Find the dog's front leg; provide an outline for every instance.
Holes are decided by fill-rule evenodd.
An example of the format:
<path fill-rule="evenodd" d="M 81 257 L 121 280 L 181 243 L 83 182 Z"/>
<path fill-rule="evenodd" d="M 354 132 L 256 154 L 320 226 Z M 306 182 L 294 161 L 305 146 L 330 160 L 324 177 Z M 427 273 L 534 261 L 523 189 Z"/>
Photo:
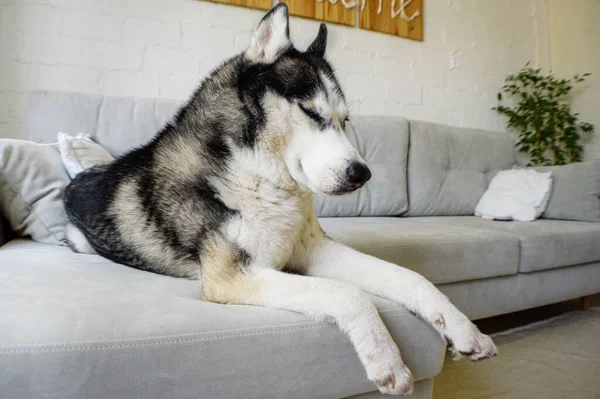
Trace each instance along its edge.
<path fill-rule="evenodd" d="M 370 380 L 374 382 L 382 393 L 393 394 L 407 394 L 412 392 L 413 380 L 410 372 L 403 362 L 398 348 L 383 323 L 375 307 L 364 292 L 357 287 L 333 280 L 290 274 L 250 264 L 245 266 L 236 253 L 222 240 L 217 246 L 210 244 L 201 273 L 201 282 L 203 297 L 212 302 L 255 305 L 298 312 L 319 320 L 332 320 L 347 335 L 354 346 Z"/>
<path fill-rule="evenodd" d="M 327 238 L 323 238 L 321 244 L 315 246 L 307 270 L 308 275 L 334 279 L 353 284 L 374 295 L 384 297 L 403 305 L 429 323 L 445 338 L 456 359 L 463 355 L 467 356 L 473 361 L 497 355 L 497 350 L 490 337 L 481 333 L 473 323 L 463 314 L 430 282 L 416 272 L 362 253 Z"/>

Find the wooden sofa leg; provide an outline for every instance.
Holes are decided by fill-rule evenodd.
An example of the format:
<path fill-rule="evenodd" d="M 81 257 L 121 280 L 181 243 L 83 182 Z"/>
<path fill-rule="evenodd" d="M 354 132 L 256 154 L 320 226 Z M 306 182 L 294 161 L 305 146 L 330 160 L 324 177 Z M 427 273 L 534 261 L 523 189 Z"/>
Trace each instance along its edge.
<path fill-rule="evenodd" d="M 585 296 L 580 298 L 581 302 L 581 309 L 584 310 L 588 310 L 591 304 L 591 296 Z"/>

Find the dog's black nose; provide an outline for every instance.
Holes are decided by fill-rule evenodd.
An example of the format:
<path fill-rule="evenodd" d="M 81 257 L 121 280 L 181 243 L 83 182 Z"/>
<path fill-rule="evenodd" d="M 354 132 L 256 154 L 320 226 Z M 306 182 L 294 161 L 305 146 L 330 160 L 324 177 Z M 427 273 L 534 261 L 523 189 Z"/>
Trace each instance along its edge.
<path fill-rule="evenodd" d="M 352 162 L 346 171 L 347 176 L 348 180 L 352 185 L 361 186 L 368 181 L 371 177 L 371 173 L 369 169 L 365 164 L 358 162 Z"/>

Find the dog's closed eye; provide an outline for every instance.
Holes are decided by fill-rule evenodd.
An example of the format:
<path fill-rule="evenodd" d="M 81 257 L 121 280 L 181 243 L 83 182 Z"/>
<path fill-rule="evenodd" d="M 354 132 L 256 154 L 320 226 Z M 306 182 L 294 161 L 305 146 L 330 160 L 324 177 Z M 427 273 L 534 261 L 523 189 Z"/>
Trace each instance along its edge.
<path fill-rule="evenodd" d="M 320 125 L 325 125 L 326 121 L 317 111 L 302 104 L 298 104 L 300 109 L 310 118 L 314 121 L 318 123 Z"/>

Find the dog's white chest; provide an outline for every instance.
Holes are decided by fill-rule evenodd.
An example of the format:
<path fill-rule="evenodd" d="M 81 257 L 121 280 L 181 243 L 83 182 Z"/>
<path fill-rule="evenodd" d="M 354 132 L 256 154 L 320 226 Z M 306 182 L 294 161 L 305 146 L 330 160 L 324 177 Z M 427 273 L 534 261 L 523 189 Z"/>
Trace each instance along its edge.
<path fill-rule="evenodd" d="M 234 218 L 227 224 L 226 229 L 228 238 L 235 242 L 242 248 L 248 252 L 256 265 L 267 267 L 283 268 L 290 258 L 295 246 L 300 239 L 301 233 L 308 217 L 307 210 L 311 210 L 312 201 L 291 195 L 287 192 L 276 190 L 269 187 L 264 187 L 251 194 L 244 194 L 238 203 L 239 215 Z"/>

